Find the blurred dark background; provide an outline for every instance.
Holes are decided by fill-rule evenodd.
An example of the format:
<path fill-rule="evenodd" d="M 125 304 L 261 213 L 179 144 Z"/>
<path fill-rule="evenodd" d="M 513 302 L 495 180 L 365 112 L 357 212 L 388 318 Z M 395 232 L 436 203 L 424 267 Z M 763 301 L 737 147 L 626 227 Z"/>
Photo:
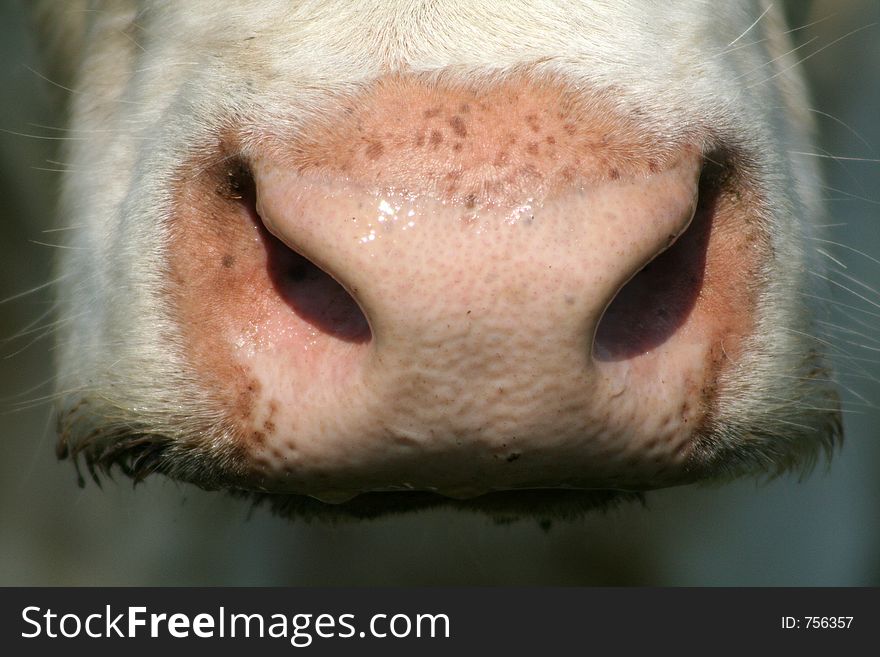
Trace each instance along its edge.
<path fill-rule="evenodd" d="M 824 159 L 832 252 L 852 280 L 836 275 L 841 284 L 858 290 L 859 297 L 833 285 L 837 304 L 832 321 L 844 327 L 838 368 L 843 381 L 847 440 L 828 471 L 821 467 L 802 483 L 793 476 L 762 484 L 747 480 L 724 486 L 674 489 L 649 494 L 647 506 L 631 505 L 577 522 L 556 524 L 546 532 L 530 521 L 500 526 L 483 517 L 436 512 L 359 524 L 329 525 L 286 522 L 248 503 L 155 477 L 134 489 L 127 479 L 78 488 L 72 466 L 55 460 L 51 411 L 43 398 L 51 392 L 52 339 L 36 339 L 50 324 L 51 296 L 42 290 L 16 297 L 51 280 L 55 234 L 56 142 L 22 135 L 53 135 L 45 126 L 62 126 L 57 95 L 46 81 L 19 3 L 0 2 L 0 301 L 0 382 L 0 585 L 421 584 L 871 585 L 880 585 L 880 321 L 880 260 L 880 233 L 877 229 L 880 179 L 880 4 L 877 0 L 790 1 L 788 11 L 799 43 L 815 39 L 799 53 L 819 52 L 804 62 L 812 85 L 822 153 L 851 159 Z"/>

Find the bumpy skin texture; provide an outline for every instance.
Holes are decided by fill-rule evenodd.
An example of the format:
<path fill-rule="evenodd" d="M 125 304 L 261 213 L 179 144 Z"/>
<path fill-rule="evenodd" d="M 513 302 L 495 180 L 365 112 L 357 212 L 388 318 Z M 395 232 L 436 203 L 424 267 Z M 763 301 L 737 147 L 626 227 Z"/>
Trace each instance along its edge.
<path fill-rule="evenodd" d="M 504 3 L 392 1 L 326 2 L 148 2 L 117 0 L 88 13 L 74 3 L 45 6 L 61 61 L 75 61 L 72 126 L 88 137 L 71 145 L 62 206 L 71 246 L 60 265 L 59 416 L 61 454 L 84 460 L 93 472 L 118 465 L 137 479 L 156 471 L 200 485 L 265 495 L 279 510 L 298 515 L 371 515 L 442 504 L 503 514 L 567 515 L 647 489 L 735 475 L 807 468 L 840 437 L 835 398 L 824 363 L 809 287 L 823 266 L 811 248 L 821 213 L 816 172 L 798 153 L 810 151 L 806 102 L 778 15 L 762 2 L 585 2 Z"/>

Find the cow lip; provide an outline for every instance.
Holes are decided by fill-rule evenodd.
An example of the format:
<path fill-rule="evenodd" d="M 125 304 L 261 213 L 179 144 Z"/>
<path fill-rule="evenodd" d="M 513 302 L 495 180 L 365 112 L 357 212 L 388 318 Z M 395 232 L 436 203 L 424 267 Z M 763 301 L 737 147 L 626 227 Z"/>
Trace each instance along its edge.
<path fill-rule="evenodd" d="M 349 520 L 366 520 L 395 515 L 445 509 L 483 514 L 503 522 L 518 520 L 536 520 L 546 529 L 553 520 L 573 520 L 599 510 L 606 510 L 627 502 L 645 502 L 641 491 L 614 489 L 543 489 L 539 488 L 490 492 L 475 498 L 459 500 L 429 491 L 366 492 L 339 504 L 328 503 L 306 495 L 282 493 L 256 493 L 246 490 L 235 490 L 233 494 L 248 497 L 257 505 L 267 506 L 277 515 L 284 518 L 324 521 Z"/>

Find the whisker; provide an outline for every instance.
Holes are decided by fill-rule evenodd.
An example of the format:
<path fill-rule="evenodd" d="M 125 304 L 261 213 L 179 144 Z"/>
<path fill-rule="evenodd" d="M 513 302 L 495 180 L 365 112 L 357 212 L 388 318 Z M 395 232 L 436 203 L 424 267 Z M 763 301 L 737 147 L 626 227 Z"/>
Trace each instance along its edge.
<path fill-rule="evenodd" d="M 756 84 L 750 85 L 750 88 L 756 86 L 765 84 L 778 77 L 787 73 L 793 69 L 802 66 L 803 63 L 843 40 L 848 38 L 862 31 L 875 27 L 877 23 L 870 23 L 856 28 L 845 34 L 837 38 L 810 54 L 768 78 Z"/>
<path fill-rule="evenodd" d="M 55 286 L 60 282 L 66 279 L 71 274 L 63 274 L 53 279 L 18 293 L 12 295 L 0 300 L 0 305 L 11 302 L 24 297 L 31 295 L 35 293 Z"/>
<path fill-rule="evenodd" d="M 749 33 L 764 17 L 771 10 L 773 6 L 772 4 L 768 4 L 767 8 L 758 16 L 752 24 L 747 27 L 745 31 L 727 45 L 728 48 L 734 45 Z"/>
<path fill-rule="evenodd" d="M 829 159 L 837 161 L 870 163 L 873 164 L 880 163 L 880 159 L 874 158 L 856 157 L 840 156 L 821 153 L 815 153 L 790 150 L 789 153 L 793 155 L 798 155 L 825 159 Z"/>
<path fill-rule="evenodd" d="M 85 247 L 75 246 L 74 245 L 58 244 L 49 243 L 31 239 L 29 242 L 40 246 L 48 247 L 56 249 L 75 250 L 85 250 Z"/>

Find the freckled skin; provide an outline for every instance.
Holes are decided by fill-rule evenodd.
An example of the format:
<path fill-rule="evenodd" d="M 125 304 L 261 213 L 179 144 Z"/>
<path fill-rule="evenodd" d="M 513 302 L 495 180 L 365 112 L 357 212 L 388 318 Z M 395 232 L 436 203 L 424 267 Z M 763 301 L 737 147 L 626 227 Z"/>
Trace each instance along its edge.
<path fill-rule="evenodd" d="M 331 117 L 291 137 L 279 136 L 278 155 L 303 174 L 333 175 L 343 172 L 362 185 L 444 196 L 446 175 L 454 172 L 458 179 L 451 201 L 458 202 L 472 194 L 494 203 L 517 195 L 541 198 L 577 180 L 586 183 L 656 171 L 680 156 L 680 144 L 647 141 L 637 137 L 643 132 L 638 124 L 614 111 L 612 104 L 600 96 L 585 96 L 582 90 L 568 90 L 565 85 L 507 80 L 480 88 L 446 87 L 412 78 L 385 77 L 356 99 L 339 103 L 358 108 L 354 111 Z M 492 190 L 492 199 L 485 193 Z"/>
<path fill-rule="evenodd" d="M 264 135 L 261 151 L 247 155 L 254 186 L 253 197 L 204 193 L 221 169 L 181 190 L 170 259 L 179 285 L 175 304 L 193 366 L 202 373 L 250 456 L 253 474 L 239 484 L 262 490 L 302 493 L 338 503 L 366 491 L 419 489 L 464 499 L 495 490 L 555 487 L 640 489 L 690 480 L 697 475 L 689 458 L 700 431 L 710 421 L 720 375 L 750 329 L 754 296 L 729 281 L 753 277 L 763 249 L 754 232 L 739 227 L 742 206 L 759 204 L 754 197 L 719 195 L 711 222 L 687 244 L 706 257 L 681 260 L 700 277 L 657 260 L 663 287 L 638 282 L 632 301 L 614 307 L 622 326 L 636 326 L 631 313 L 671 288 L 689 303 L 659 306 L 660 328 L 633 329 L 632 340 L 646 347 L 630 354 L 610 338 L 591 344 L 603 313 L 620 288 L 686 229 L 694 213 L 701 154 L 698 143 L 637 139 L 628 118 L 614 113 L 601 97 L 574 96 L 563 84 L 510 79 L 480 88 L 447 87 L 413 78 L 381 79 L 349 105 L 357 109 L 293 135 Z M 743 255 L 743 240 L 759 245 Z"/>
<path fill-rule="evenodd" d="M 369 159 L 374 160 L 378 159 L 382 154 L 384 150 L 384 147 L 381 142 L 377 141 L 371 141 L 366 148 L 366 155 Z"/>
<path fill-rule="evenodd" d="M 467 136 L 467 129 L 465 121 L 460 116 L 456 115 L 449 119 L 449 124 L 452 129 L 453 133 L 458 137 L 463 138 Z"/>

